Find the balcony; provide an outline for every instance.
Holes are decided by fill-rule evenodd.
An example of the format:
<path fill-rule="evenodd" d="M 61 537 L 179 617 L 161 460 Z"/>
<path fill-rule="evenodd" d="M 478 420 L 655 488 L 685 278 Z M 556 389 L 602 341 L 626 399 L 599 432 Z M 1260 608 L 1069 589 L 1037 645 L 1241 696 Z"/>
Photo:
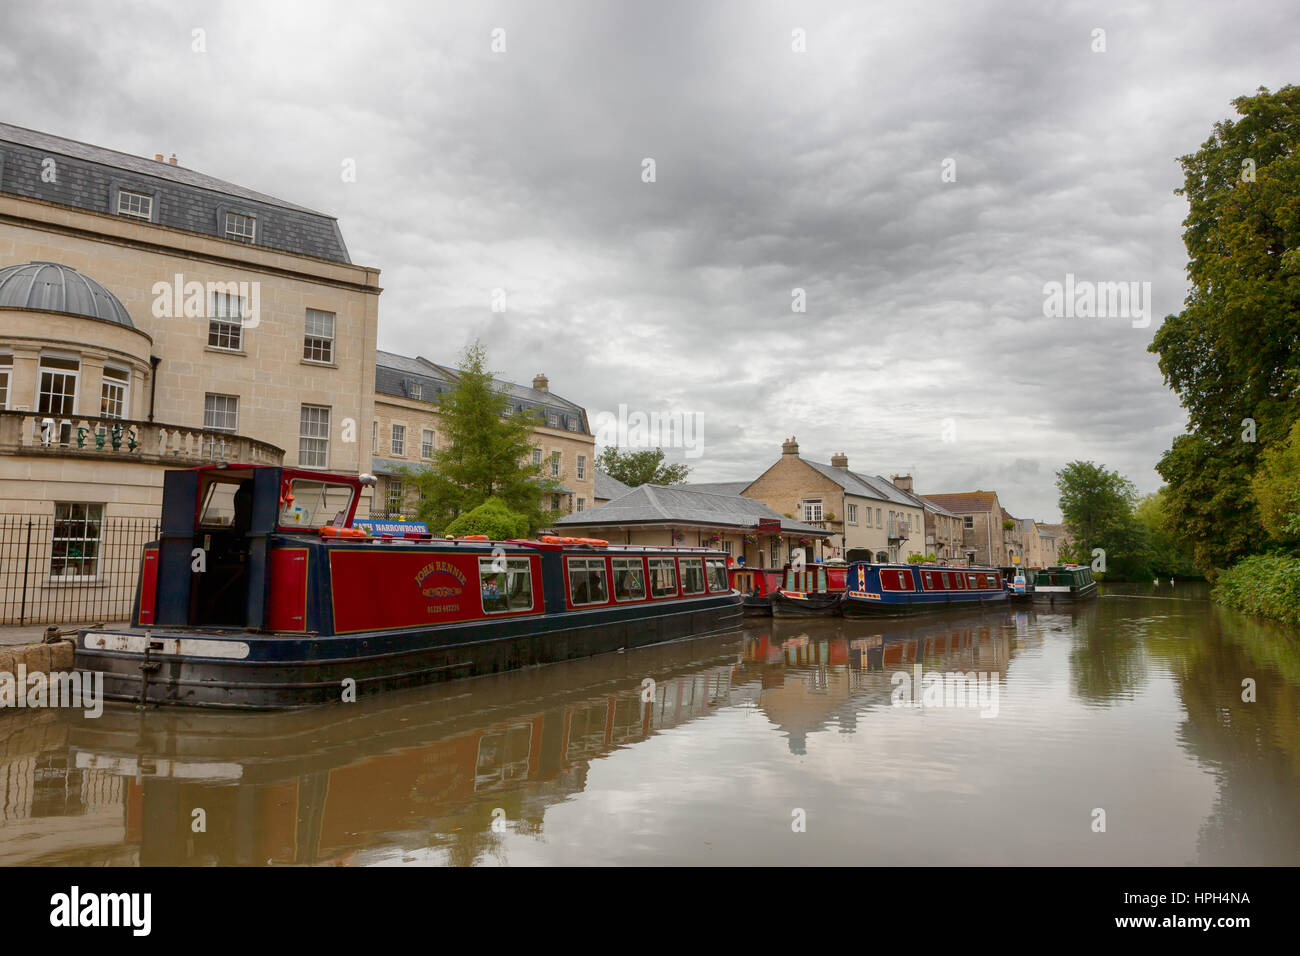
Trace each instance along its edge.
<path fill-rule="evenodd" d="M 110 418 L 77 416 L 61 417 L 26 411 L 0 411 L 0 454 L 77 458 L 96 461 L 118 461 L 160 465 L 195 465 L 219 461 L 247 464 L 279 465 L 283 464 L 284 450 L 269 443 L 226 432 L 159 423 Z"/>

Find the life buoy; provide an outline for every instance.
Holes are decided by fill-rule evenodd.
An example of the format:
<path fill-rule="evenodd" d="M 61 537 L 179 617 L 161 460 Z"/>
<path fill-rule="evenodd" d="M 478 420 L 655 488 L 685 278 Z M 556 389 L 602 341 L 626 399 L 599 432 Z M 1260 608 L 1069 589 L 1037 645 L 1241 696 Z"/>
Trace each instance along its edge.
<path fill-rule="evenodd" d="M 461 537 L 461 540 L 465 540 L 469 541 L 476 540 L 486 541 L 489 540 L 488 535 L 466 535 Z"/>

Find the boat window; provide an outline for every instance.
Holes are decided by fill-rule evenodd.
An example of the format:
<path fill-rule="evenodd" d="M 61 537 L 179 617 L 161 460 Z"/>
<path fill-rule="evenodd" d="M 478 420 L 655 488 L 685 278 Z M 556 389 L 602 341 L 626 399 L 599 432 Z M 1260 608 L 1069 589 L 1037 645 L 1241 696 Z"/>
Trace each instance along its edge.
<path fill-rule="evenodd" d="M 531 562 L 526 558 L 480 557 L 479 562 L 480 584 L 483 610 L 490 614 L 533 609 L 531 579 Z"/>
<path fill-rule="evenodd" d="M 711 591 L 724 591 L 729 590 L 725 561 L 721 559 L 708 559 L 706 563 L 708 571 L 709 587 Z"/>
<path fill-rule="evenodd" d="M 652 596 L 656 598 L 672 597 L 677 595 L 677 584 L 675 564 L 672 558 L 649 558 L 649 568 L 651 591 Z"/>
<path fill-rule="evenodd" d="M 568 567 L 571 602 L 576 605 L 600 604 L 609 601 L 605 563 L 604 558 L 569 558 Z"/>
<path fill-rule="evenodd" d="M 977 582 L 977 576 L 974 574 L 967 574 L 968 585 L 969 589 L 976 589 L 980 586 Z"/>
<path fill-rule="evenodd" d="M 690 559 L 680 559 L 682 582 L 682 590 L 684 594 L 693 594 L 702 593 L 705 589 L 703 567 L 703 560 L 696 558 Z"/>
<path fill-rule="evenodd" d="M 643 564 L 640 558 L 614 558 L 612 562 L 615 601 L 624 601 L 643 600 L 645 596 L 645 581 Z"/>
<path fill-rule="evenodd" d="M 207 479 L 207 486 L 203 494 L 203 504 L 200 512 L 199 525 L 208 528 L 219 527 L 225 528 L 235 526 L 238 517 L 245 526 L 245 531 L 251 516 L 251 484 L 222 476 Z"/>
<path fill-rule="evenodd" d="M 933 589 L 933 583 L 932 574 L 929 572 L 922 572 L 922 576 L 924 588 L 928 590 Z"/>
<path fill-rule="evenodd" d="M 942 573 L 943 587 L 946 590 L 951 589 L 951 575 L 946 572 Z"/>
<path fill-rule="evenodd" d="M 569 558 L 568 564 L 571 602 L 576 605 L 601 604 L 608 602 L 608 594 L 605 562 L 603 558 Z"/>
<path fill-rule="evenodd" d="M 353 485 L 302 478 L 294 478 L 285 481 L 290 487 L 288 495 L 283 492 L 279 523 L 282 527 L 315 528 L 326 526 L 341 527 L 346 521 L 355 491 Z"/>

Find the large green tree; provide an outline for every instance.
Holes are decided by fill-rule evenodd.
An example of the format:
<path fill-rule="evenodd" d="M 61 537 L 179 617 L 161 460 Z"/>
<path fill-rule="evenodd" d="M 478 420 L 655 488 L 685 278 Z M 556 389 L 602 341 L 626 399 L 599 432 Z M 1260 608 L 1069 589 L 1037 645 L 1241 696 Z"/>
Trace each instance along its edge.
<path fill-rule="evenodd" d="M 1167 511 L 1165 488 L 1145 496 L 1139 500 L 1134 511 L 1135 516 L 1145 530 L 1148 546 L 1148 558 L 1152 573 L 1162 578 L 1186 578 L 1195 576 L 1197 572 L 1191 549 L 1182 535 L 1171 525 Z"/>
<path fill-rule="evenodd" d="M 1138 493 L 1132 481 L 1093 462 L 1073 461 L 1057 472 L 1057 486 L 1060 493 L 1059 505 L 1072 542 L 1067 558 L 1080 563 L 1092 563 L 1094 549 L 1101 548 L 1106 552 L 1106 575 L 1113 579 L 1141 580 L 1149 577 L 1148 543 L 1145 529 L 1134 513 Z"/>
<path fill-rule="evenodd" d="M 526 520 L 528 534 L 554 521 L 555 513 L 544 507 L 544 501 L 559 488 L 553 480 L 543 477 L 540 466 L 532 464 L 532 429 L 543 422 L 538 413 L 514 411 L 509 397 L 486 368 L 486 350 L 477 340 L 463 354 L 454 386 L 440 395 L 439 413 L 441 428 L 448 442 L 434 453 L 430 468 L 410 475 L 421 494 L 419 515 L 435 533 L 442 533 L 453 520 L 490 500 Z"/>
<path fill-rule="evenodd" d="M 1264 535 L 1250 483 L 1262 449 L 1285 438 L 1300 409 L 1300 200 L 1300 87 L 1286 86 L 1272 93 L 1265 89 L 1232 101 L 1239 117 L 1219 122 L 1199 151 L 1180 158 L 1189 210 L 1183 225 L 1191 289 L 1182 312 L 1166 318 L 1151 344 L 1167 384 L 1176 391 L 1189 416 L 1189 434 L 1177 438 L 1156 467 L 1168 483 L 1166 507 L 1170 520 L 1186 534 L 1202 571 L 1223 567 L 1250 550 Z"/>
<path fill-rule="evenodd" d="M 616 447 L 610 446 L 603 449 L 595 460 L 596 467 L 630 487 L 637 487 L 644 484 L 669 485 L 684 483 L 691 469 L 684 464 L 665 464 L 665 454 L 662 448 L 621 451 Z"/>

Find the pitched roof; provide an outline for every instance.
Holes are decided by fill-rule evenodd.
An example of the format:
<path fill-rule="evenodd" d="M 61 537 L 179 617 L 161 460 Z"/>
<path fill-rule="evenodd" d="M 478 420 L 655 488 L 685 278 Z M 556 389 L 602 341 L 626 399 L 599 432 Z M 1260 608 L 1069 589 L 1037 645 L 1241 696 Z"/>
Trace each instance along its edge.
<path fill-rule="evenodd" d="M 437 396 L 453 387 L 459 376 L 459 370 L 432 362 L 422 357 L 410 357 L 382 350 L 376 350 L 375 390 L 379 394 L 430 402 L 438 401 Z M 513 409 L 519 412 L 541 407 L 543 414 L 554 413 L 558 421 L 558 428 L 582 434 L 591 434 L 585 408 L 553 393 L 494 378 L 494 384 L 510 398 Z"/>
<path fill-rule="evenodd" d="M 920 507 L 914 497 L 902 491 L 883 477 L 864 475 L 845 468 L 840 468 L 800 458 L 799 460 L 837 484 L 850 494 L 907 506 Z"/>
<path fill-rule="evenodd" d="M 743 480 L 739 481 L 715 482 L 694 482 L 673 486 L 686 490 L 709 493 L 732 495 L 738 495 L 751 484 L 753 480 Z"/>
<path fill-rule="evenodd" d="M 254 245 L 341 262 L 351 262 L 335 217 L 183 167 L 0 122 L 0 191 L 106 214 L 117 214 L 115 198 L 121 188 L 153 196 L 151 219 L 152 223 L 225 239 L 224 212 L 252 215 L 256 220 Z M 55 179 L 44 176 L 46 160 L 57 156 Z"/>
<path fill-rule="evenodd" d="M 739 496 L 687 490 L 679 486 L 648 485 L 642 485 L 619 497 L 587 510 L 564 516 L 554 523 L 558 526 L 602 526 L 632 524 L 692 524 L 752 529 L 757 528 L 760 519 L 779 519 L 782 531 L 817 537 L 829 537 L 832 532 L 784 517 L 757 500 Z"/>
<path fill-rule="evenodd" d="M 1000 509 L 995 492 L 975 491 L 977 492 L 941 494 L 928 494 L 923 496 L 928 500 L 956 514 L 968 514 L 976 512 L 992 511 L 996 508 Z"/>
<path fill-rule="evenodd" d="M 617 498 L 633 490 L 631 487 L 604 472 L 600 468 L 595 468 L 593 477 L 594 483 L 594 499 L 605 501 Z"/>

